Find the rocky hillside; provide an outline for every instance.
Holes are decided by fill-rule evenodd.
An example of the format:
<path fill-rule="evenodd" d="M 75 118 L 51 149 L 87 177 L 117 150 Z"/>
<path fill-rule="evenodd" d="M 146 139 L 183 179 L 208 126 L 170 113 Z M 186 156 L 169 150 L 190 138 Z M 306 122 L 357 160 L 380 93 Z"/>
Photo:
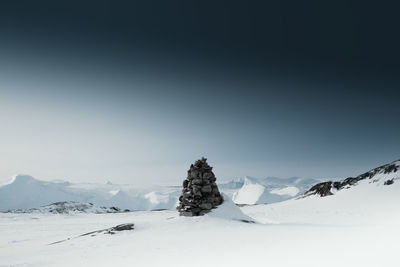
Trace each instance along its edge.
<path fill-rule="evenodd" d="M 310 188 L 308 191 L 306 191 L 302 197 L 313 195 L 318 195 L 323 197 L 335 194 L 336 192 L 344 189 L 348 189 L 361 183 L 365 183 L 388 186 L 394 183 L 400 179 L 400 160 L 393 162 L 373 169 L 356 177 L 350 177 L 343 180 L 335 181 L 328 181 L 319 183 Z"/>

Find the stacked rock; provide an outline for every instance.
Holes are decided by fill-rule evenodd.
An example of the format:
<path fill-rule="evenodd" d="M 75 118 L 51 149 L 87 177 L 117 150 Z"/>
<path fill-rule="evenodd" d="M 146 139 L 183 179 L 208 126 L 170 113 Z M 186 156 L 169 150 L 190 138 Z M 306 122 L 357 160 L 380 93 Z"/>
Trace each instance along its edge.
<path fill-rule="evenodd" d="M 223 202 L 223 199 L 216 184 L 216 178 L 211 168 L 206 161 L 207 159 L 203 157 L 201 160 L 198 160 L 189 167 L 187 179 L 184 180 L 182 194 L 179 198 L 180 203 L 177 208 L 181 216 L 199 216 L 203 215 L 219 205 Z"/>

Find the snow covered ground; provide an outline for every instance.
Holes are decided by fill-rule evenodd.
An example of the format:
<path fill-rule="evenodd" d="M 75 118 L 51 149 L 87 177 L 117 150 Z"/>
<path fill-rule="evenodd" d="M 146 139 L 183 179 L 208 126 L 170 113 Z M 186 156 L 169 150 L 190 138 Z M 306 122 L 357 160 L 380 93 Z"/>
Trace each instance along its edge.
<path fill-rule="evenodd" d="M 294 224 L 346 225 L 356 226 L 363 225 L 384 225 L 400 223 L 400 180 L 391 185 L 385 185 L 382 183 L 370 183 L 370 179 L 359 182 L 356 186 L 338 191 L 334 195 L 323 197 L 312 195 L 304 198 L 294 199 L 278 203 L 274 203 L 269 205 L 262 205 L 246 206 L 242 208 L 245 213 L 263 223 Z"/>
<path fill-rule="evenodd" d="M 398 255 L 400 235 L 400 178 L 399 174 L 400 160 L 368 172 L 356 178 L 345 179 L 339 188 L 330 187 L 331 193 L 324 197 L 312 192 L 298 197 L 308 182 L 303 180 L 278 181 L 247 178 L 220 185 L 221 190 L 230 193 L 223 195 L 225 202 L 216 209 L 202 217 L 180 217 L 176 210 L 121 212 L 115 209 L 99 208 L 93 205 L 70 202 L 54 204 L 26 213 L 0 213 L 0 266 L 220 266 L 393 266 L 400 267 L 400 259 Z M 29 177 L 18 177 L 13 182 L 0 188 L 0 198 L 4 207 L 12 203 L 22 205 L 37 205 L 41 201 L 48 201 L 55 198 L 74 195 L 87 201 L 87 197 L 99 196 L 117 196 L 121 204 L 131 200 L 128 188 L 109 184 L 102 186 L 87 185 L 89 189 L 63 182 L 57 183 L 38 181 Z M 156 205 L 170 201 L 171 192 L 177 192 L 178 188 L 171 188 L 167 190 L 140 192 L 139 196 Z M 277 196 L 293 197 L 289 200 L 267 204 L 260 204 L 238 207 L 231 199 L 250 204 L 267 199 L 271 200 Z M 107 231 L 84 234 L 132 222 L 135 229 L 111 233 Z M 39 191 L 41 198 L 34 198 Z M 103 214 L 88 213 L 98 212 Z"/>
<path fill-rule="evenodd" d="M 389 186 L 366 183 L 324 198 L 315 196 L 268 205 L 243 206 L 240 211 L 238 207 L 228 202 L 214 212 L 202 217 L 180 217 L 176 211 L 144 211 L 110 214 L 26 214 L 0 213 L 0 266 L 249 266 L 399 266 L 398 250 L 400 217 L 400 182 Z M 113 235 L 101 234 L 76 237 L 85 233 L 114 226 L 122 223 L 135 223 L 135 230 L 119 232 Z M 243 212 L 254 219 L 258 223 L 242 223 Z M 62 243 L 48 244 L 68 238 L 73 238 Z"/>

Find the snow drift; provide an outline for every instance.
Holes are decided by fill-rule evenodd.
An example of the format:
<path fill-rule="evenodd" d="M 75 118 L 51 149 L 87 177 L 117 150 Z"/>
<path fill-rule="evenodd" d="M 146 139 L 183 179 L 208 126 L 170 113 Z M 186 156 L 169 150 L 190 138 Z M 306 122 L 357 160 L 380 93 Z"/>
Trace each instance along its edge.
<path fill-rule="evenodd" d="M 250 217 L 244 214 L 240 208 L 232 201 L 228 195 L 224 194 L 222 194 L 224 201 L 221 205 L 214 209 L 213 209 L 208 213 L 205 216 L 213 217 L 218 218 L 229 220 L 233 220 L 245 222 L 254 222 L 254 220 Z"/>

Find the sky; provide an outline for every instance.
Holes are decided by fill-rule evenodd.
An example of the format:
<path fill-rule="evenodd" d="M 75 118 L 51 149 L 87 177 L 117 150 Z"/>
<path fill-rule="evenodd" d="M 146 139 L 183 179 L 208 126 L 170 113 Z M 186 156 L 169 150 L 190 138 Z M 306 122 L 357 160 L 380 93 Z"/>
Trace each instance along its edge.
<path fill-rule="evenodd" d="M 0 6 L 0 181 L 18 173 L 27 173 L 44 180 L 63 179 L 75 182 L 107 182 L 152 185 L 180 184 L 192 162 L 203 156 L 208 158 L 218 179 L 224 180 L 246 175 L 258 177 L 307 177 L 321 179 L 354 176 L 380 165 L 400 159 L 399 117 L 400 80 L 398 28 L 400 24 L 396 5 L 350 1 L 71 1 L 3 1 Z"/>

